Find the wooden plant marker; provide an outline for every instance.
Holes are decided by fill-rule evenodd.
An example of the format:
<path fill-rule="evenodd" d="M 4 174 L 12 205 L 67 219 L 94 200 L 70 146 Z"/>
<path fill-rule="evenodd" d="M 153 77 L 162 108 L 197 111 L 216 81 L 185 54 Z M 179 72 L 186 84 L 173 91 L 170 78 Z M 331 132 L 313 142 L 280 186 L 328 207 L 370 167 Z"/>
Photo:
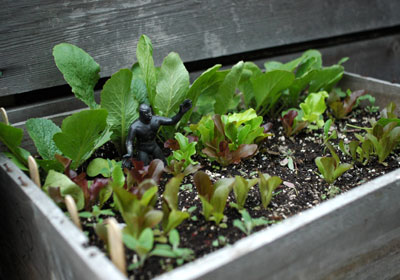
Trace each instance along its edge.
<path fill-rule="evenodd" d="M 8 116 L 6 111 L 2 106 L 0 109 L 1 114 L 5 124 L 8 125 L 9 125 L 9 123 Z"/>
<path fill-rule="evenodd" d="M 118 223 L 115 218 L 108 218 L 110 219 L 107 219 L 108 228 L 107 226 L 108 244 L 110 256 L 112 261 L 119 270 L 125 275 L 127 275 L 126 272 L 126 263 L 125 256 L 124 247 L 122 239 L 122 232 L 120 227 Z"/>
<path fill-rule="evenodd" d="M 82 229 L 80 221 L 76 204 L 74 200 L 71 195 L 66 195 L 65 200 L 65 204 L 73 222 L 81 231 Z"/>
<path fill-rule="evenodd" d="M 29 168 L 30 176 L 33 182 L 40 188 L 41 188 L 41 185 L 39 171 L 37 164 L 35 160 L 32 156 L 29 156 L 28 159 L 28 164 Z"/>

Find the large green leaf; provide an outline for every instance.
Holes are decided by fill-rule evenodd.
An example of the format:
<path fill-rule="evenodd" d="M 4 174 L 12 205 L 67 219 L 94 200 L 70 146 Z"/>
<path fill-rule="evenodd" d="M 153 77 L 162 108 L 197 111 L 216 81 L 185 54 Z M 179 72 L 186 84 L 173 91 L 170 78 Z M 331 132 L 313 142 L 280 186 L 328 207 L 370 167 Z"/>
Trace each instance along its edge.
<path fill-rule="evenodd" d="M 199 98 L 203 93 L 207 91 L 207 89 L 213 85 L 213 81 L 215 80 L 216 73 L 221 66 L 220 64 L 217 64 L 203 72 L 193 83 L 188 90 L 186 98 L 190 99 L 192 101 L 193 107 L 185 114 L 180 122 L 182 125 L 186 125 L 188 121 L 189 120 L 194 107 L 197 105 L 197 102 Z"/>
<path fill-rule="evenodd" d="M 109 140 L 109 134 L 104 134 L 106 126 L 107 111 L 103 109 L 97 109 L 95 110 L 87 110 L 81 111 L 70 116 L 65 119 L 62 124 L 62 132 L 55 134 L 53 138 L 57 147 L 60 149 L 63 154 L 72 160 L 71 168 L 74 169 L 81 165 L 86 160 L 87 160 L 97 147 Z"/>
<path fill-rule="evenodd" d="M 313 79 L 310 83 L 309 92 L 316 92 L 322 90 L 326 90 L 324 91 L 330 92 L 333 87 L 340 81 L 343 75 L 344 71 L 344 70 L 343 66 L 339 65 L 334 65 L 332 66 L 323 68 L 319 70 L 313 75 Z"/>
<path fill-rule="evenodd" d="M 136 54 L 139 64 L 143 74 L 147 89 L 148 97 L 151 105 L 153 105 L 156 94 L 156 89 L 157 79 L 156 70 L 154 65 L 153 54 L 153 47 L 150 39 L 146 35 L 142 35 L 139 40 L 137 47 Z"/>
<path fill-rule="evenodd" d="M 165 58 L 161 67 L 160 71 L 159 78 L 156 89 L 157 93 L 156 97 L 154 101 L 155 109 L 156 113 L 169 117 L 176 112 L 179 106 L 186 96 L 189 88 L 189 74 L 184 65 L 182 61 L 177 53 L 172 52 Z"/>
<path fill-rule="evenodd" d="M 262 71 L 261 70 L 257 65 L 252 62 L 246 62 L 245 61 L 243 70 L 238 86 L 239 90 L 242 92 L 244 99 L 246 105 L 249 106 L 251 102 L 254 97 L 254 92 L 252 84 L 250 79 L 255 76 L 262 75 Z"/>
<path fill-rule="evenodd" d="M 83 192 L 79 186 L 72 181 L 65 175 L 61 173 L 57 172 L 53 170 L 50 170 L 46 178 L 43 188 L 44 191 L 49 194 L 49 188 L 59 188 L 61 195 L 64 199 L 67 194 L 71 195 L 74 199 L 78 210 L 83 209 L 84 205 L 84 196 Z"/>
<path fill-rule="evenodd" d="M 100 67 L 88 53 L 76 46 L 66 43 L 57 44 L 53 49 L 53 54 L 57 67 L 63 74 L 65 79 L 71 87 L 74 94 L 92 109 L 98 107 L 94 99 L 94 88 L 100 76 L 99 75 Z"/>
<path fill-rule="evenodd" d="M 27 165 L 27 163 L 26 159 L 21 150 L 19 147 L 21 143 L 23 135 L 23 131 L 22 129 L 13 127 L 2 122 L 0 122 L 0 141 L 5 145 L 21 164 Z"/>
<path fill-rule="evenodd" d="M 61 132 L 60 128 L 50 120 L 41 118 L 35 118 L 29 119 L 26 123 L 26 128 L 35 145 L 40 156 L 45 160 L 54 160 L 54 156 L 56 153 L 61 155 L 61 151 L 57 147 L 54 142 L 53 137 L 55 133 Z"/>
<path fill-rule="evenodd" d="M 230 106 L 231 101 L 233 100 L 236 89 L 238 86 L 240 79 L 244 66 L 244 62 L 240 61 L 232 67 L 231 71 L 227 74 L 224 80 L 220 86 L 218 92 L 215 97 L 214 110 L 216 114 L 225 114 L 228 110 Z"/>
<path fill-rule="evenodd" d="M 105 84 L 101 93 L 101 107 L 108 110 L 107 122 L 113 134 L 112 134 L 111 138 L 121 153 L 124 154 L 125 148 L 125 142 L 130 125 L 138 118 L 138 103 L 131 91 L 132 72 L 128 69 L 122 69 L 114 74 Z"/>
<path fill-rule="evenodd" d="M 131 92 L 139 103 L 140 104 L 144 103 L 150 105 L 147 92 L 146 84 L 144 76 L 139 64 L 135 63 L 132 67 L 131 69 L 132 73 Z"/>
<path fill-rule="evenodd" d="M 281 91 L 287 88 L 292 84 L 295 77 L 293 73 L 287 71 L 281 70 L 275 70 L 266 73 L 262 75 L 257 76 L 251 79 L 253 86 L 255 99 L 257 104 L 256 108 L 257 112 L 262 106 L 267 112 L 272 108 L 279 98 Z"/>

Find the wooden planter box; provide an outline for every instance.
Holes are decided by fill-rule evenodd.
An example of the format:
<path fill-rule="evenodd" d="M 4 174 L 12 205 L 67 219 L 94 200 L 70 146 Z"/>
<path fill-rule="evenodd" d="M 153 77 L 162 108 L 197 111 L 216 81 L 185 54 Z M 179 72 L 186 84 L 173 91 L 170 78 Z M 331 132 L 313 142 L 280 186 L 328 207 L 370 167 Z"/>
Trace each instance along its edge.
<path fill-rule="evenodd" d="M 400 168 L 304 212 L 243 239 L 232 246 L 228 246 L 193 262 L 160 276 L 156 279 L 328 279 L 392 279 L 400 276 L 400 179 Z M 15 278 L 28 279 L 124 279 L 123 275 L 117 270 L 97 248 L 87 247 L 87 237 L 77 229 L 54 203 L 2 154 L 0 154 L 0 200 L 2 207 L 1 231 L 2 253 L 7 252 L 8 258 L 1 263 L 3 267 L 14 266 Z M 369 93 L 377 97 L 377 105 L 384 106 L 392 100 L 400 105 L 400 85 L 393 84 L 352 74 L 346 74 L 340 86 L 345 89 L 367 89 Z M 31 143 L 27 140 L 24 143 L 26 149 Z M 23 128 L 23 122 L 17 125 Z"/>

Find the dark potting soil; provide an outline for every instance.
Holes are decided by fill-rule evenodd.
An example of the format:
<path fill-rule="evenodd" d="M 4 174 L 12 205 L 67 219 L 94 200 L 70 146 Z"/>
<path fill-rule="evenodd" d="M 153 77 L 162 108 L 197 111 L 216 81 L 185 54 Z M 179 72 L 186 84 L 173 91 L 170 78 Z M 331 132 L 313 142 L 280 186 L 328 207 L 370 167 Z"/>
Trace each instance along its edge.
<path fill-rule="evenodd" d="M 245 178 L 256 178 L 258 170 L 273 176 L 278 176 L 283 180 L 283 184 L 276 190 L 272 200 L 267 209 L 263 209 L 257 185 L 250 190 L 245 207 L 253 218 L 264 217 L 273 223 L 277 223 L 304 210 L 311 208 L 326 200 L 358 186 L 363 183 L 397 168 L 400 166 L 400 159 L 398 149 L 386 159 L 387 166 L 378 163 L 376 159 L 371 160 L 367 165 L 357 164 L 336 180 L 332 186 L 326 183 L 320 176 L 314 160 L 319 156 L 329 155 L 329 151 L 325 147 L 321 136 L 322 130 L 308 132 L 304 130 L 298 135 L 290 139 L 285 136 L 281 124 L 278 119 L 274 124 L 272 130 L 273 135 L 260 144 L 258 153 L 252 158 L 242 160 L 241 164 L 222 167 L 216 162 L 211 163 L 208 159 L 197 156 L 196 160 L 200 162 L 205 172 L 215 181 L 221 178 L 239 175 Z M 181 210 L 197 207 L 191 214 L 191 218 L 186 220 L 177 228 L 180 235 L 180 247 L 193 249 L 196 259 L 230 244 L 234 243 L 247 235 L 233 225 L 233 221 L 242 217 L 235 208 L 229 207 L 229 202 L 234 202 L 233 193 L 229 196 L 223 223 L 226 227 L 217 226 L 214 222 L 206 222 L 201 213 L 202 206 L 193 182 L 193 175 L 185 177 L 179 193 L 179 206 Z M 143 267 L 129 272 L 129 278 L 134 279 L 149 279 L 168 271 L 178 266 L 175 259 L 156 257 L 152 256 L 147 259 Z M 355 138 L 353 133 L 362 133 L 363 131 L 346 126 L 346 122 L 358 126 L 370 127 L 369 118 L 377 118 L 379 113 L 371 114 L 359 109 L 352 113 L 347 119 L 336 121 L 333 129 L 337 130 L 339 139 L 351 140 Z M 89 232 L 90 244 L 99 246 L 105 252 L 104 244 L 99 240 L 90 226 L 85 226 L 90 221 L 84 220 L 84 229 Z M 105 148 L 100 149 L 95 156 L 101 156 L 106 158 L 111 155 L 115 157 L 115 151 L 109 151 L 112 146 L 108 144 Z M 126 260 L 128 266 L 139 257 L 133 252 L 127 248 Z M 159 194 L 163 192 L 165 184 L 170 176 L 164 174 L 160 183 Z M 347 157 L 337 149 L 341 162 L 351 163 L 351 158 Z M 260 230 L 267 226 L 259 226 L 254 231 Z M 123 219 L 119 216 L 117 220 L 123 224 Z M 337 144 L 338 140 L 331 141 Z M 294 162 L 292 167 L 290 161 Z"/>

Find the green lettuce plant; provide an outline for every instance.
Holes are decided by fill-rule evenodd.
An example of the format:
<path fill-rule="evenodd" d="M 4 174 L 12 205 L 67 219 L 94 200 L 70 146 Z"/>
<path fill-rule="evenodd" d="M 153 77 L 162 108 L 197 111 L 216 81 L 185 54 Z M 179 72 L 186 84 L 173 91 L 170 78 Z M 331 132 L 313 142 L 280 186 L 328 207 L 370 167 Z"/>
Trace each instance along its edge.
<path fill-rule="evenodd" d="M 326 106 L 325 99 L 329 96 L 327 92 L 325 91 L 319 91 L 321 92 L 314 93 L 310 93 L 307 97 L 304 102 L 300 104 L 300 107 L 303 113 L 302 120 L 307 122 L 311 124 L 311 123 L 315 123 L 318 128 L 322 128 L 324 124 L 323 116 L 322 116 L 325 111 L 327 107 Z M 309 127 L 311 127 L 310 124 Z"/>
<path fill-rule="evenodd" d="M 242 210 L 244 207 L 248 194 L 248 193 L 253 186 L 258 183 L 258 179 L 244 179 L 243 177 L 239 176 L 235 176 L 235 181 L 233 186 L 233 190 L 236 201 L 236 203 L 230 203 L 230 206 L 232 206 L 238 209 L 238 210 Z"/>
<path fill-rule="evenodd" d="M 178 231 L 174 229 L 170 231 L 169 236 L 169 243 L 171 244 L 157 244 L 150 254 L 152 256 L 158 256 L 162 257 L 175 258 L 177 262 L 178 265 L 182 265 L 185 261 L 190 261 L 194 259 L 194 254 L 193 250 L 186 248 L 179 248 L 180 242 L 180 237 Z"/>
<path fill-rule="evenodd" d="M 345 93 L 338 90 L 333 90 L 335 91 L 331 91 L 327 100 L 327 103 L 333 115 L 338 119 L 342 119 L 346 117 L 356 106 L 359 102 L 361 97 L 366 95 L 366 91 L 364 90 L 353 91 L 353 92 L 349 90 Z"/>
<path fill-rule="evenodd" d="M 256 227 L 273 223 L 272 221 L 268 221 L 267 219 L 263 217 L 257 218 L 252 218 L 248 212 L 247 210 L 243 209 L 239 211 L 242 217 L 241 220 L 237 219 L 236 218 L 233 222 L 233 226 L 234 226 L 238 228 L 247 235 L 250 235 L 255 227 Z"/>
<path fill-rule="evenodd" d="M 184 176 L 185 175 L 181 174 L 170 179 L 168 183 L 166 184 L 164 192 L 162 198 L 163 200 L 162 205 L 163 217 L 162 222 L 162 226 L 164 234 L 168 234 L 172 230 L 178 226 L 186 219 L 190 217 L 189 212 L 183 212 L 178 209 L 178 196 L 180 185 Z"/>
<path fill-rule="evenodd" d="M 227 178 L 218 180 L 215 184 L 213 184 L 207 174 L 202 171 L 195 172 L 193 179 L 196 187 L 202 204 L 202 212 L 204 216 L 207 221 L 213 220 L 217 225 L 220 223 L 223 218 L 223 212 L 225 208 L 228 196 L 233 187 L 234 182 L 234 178 Z"/>
<path fill-rule="evenodd" d="M 259 170 L 258 175 L 259 175 L 258 182 L 259 189 L 261 197 L 262 204 L 265 209 L 266 209 L 269 204 L 271 200 L 273 195 L 273 191 L 277 188 L 282 184 L 282 179 L 277 176 L 271 176 L 268 174 L 262 174 Z"/>
<path fill-rule="evenodd" d="M 145 228 L 138 237 L 132 235 L 124 232 L 123 235 L 123 241 L 126 246 L 137 253 L 139 257 L 139 262 L 130 264 L 128 267 L 128 270 L 133 270 L 143 266 L 146 260 L 149 256 L 154 246 L 154 234 L 152 228 Z"/>
<path fill-rule="evenodd" d="M 231 114 L 224 116 L 216 115 L 212 116 L 208 115 L 203 117 L 199 123 L 190 126 L 191 131 L 199 137 L 199 144 L 204 147 L 202 152 L 212 159 L 214 159 L 224 166 L 234 163 L 239 163 L 241 159 L 252 155 L 256 152 L 258 145 L 253 143 L 261 141 L 270 134 L 265 133 L 265 127 L 261 126 L 262 118 L 257 116 L 253 109 L 250 109 L 242 113 Z"/>

